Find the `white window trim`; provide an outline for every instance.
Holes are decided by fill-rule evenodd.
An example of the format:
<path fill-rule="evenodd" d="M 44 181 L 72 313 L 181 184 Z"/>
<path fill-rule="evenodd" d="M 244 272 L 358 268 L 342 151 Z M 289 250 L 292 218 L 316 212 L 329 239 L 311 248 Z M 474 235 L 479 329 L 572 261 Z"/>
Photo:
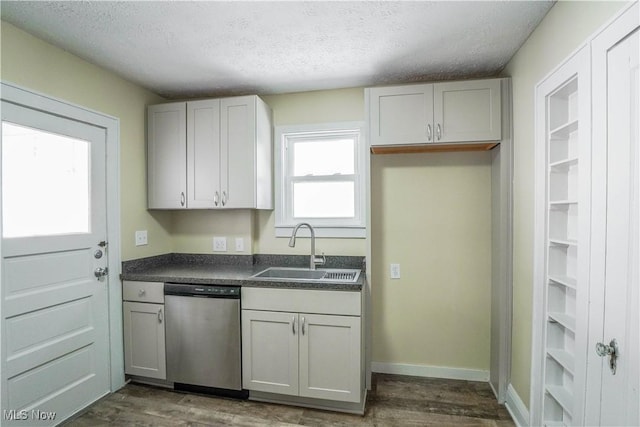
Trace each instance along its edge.
<path fill-rule="evenodd" d="M 366 223 L 367 219 L 366 210 L 366 155 L 367 145 L 365 139 L 365 133 L 364 122 L 335 122 L 329 123 L 279 126 L 275 127 L 275 154 L 274 158 L 275 168 L 275 237 L 290 237 L 297 222 L 308 222 L 313 226 L 317 237 L 342 238 L 366 238 Z M 355 214 L 356 219 L 337 226 L 335 224 L 335 220 L 324 221 L 317 219 L 298 219 L 294 220 L 287 217 L 287 201 L 283 194 L 286 179 L 284 167 L 286 154 L 283 148 L 286 136 L 290 134 L 300 134 L 322 132 L 352 131 L 356 129 L 359 133 L 355 149 L 357 172 L 355 194 L 356 199 Z M 299 232 L 301 236 L 309 236 L 308 228 L 301 228 Z"/>

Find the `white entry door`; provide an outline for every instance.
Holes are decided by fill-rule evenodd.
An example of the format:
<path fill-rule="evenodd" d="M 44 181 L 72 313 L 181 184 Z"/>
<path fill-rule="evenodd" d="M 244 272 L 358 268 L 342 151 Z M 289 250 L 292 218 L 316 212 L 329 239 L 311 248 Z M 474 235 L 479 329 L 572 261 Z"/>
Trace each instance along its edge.
<path fill-rule="evenodd" d="M 640 357 L 639 276 L 640 254 L 639 246 L 640 232 L 640 149 L 638 128 L 640 117 L 639 101 L 640 93 L 639 54 L 640 50 L 637 11 L 635 17 L 629 14 L 621 20 L 621 24 L 606 30 L 594 42 L 594 81 L 607 82 L 599 87 L 594 87 L 594 118 L 593 184 L 592 277 L 591 314 L 589 339 L 586 420 L 587 425 L 620 426 L 640 425 Z"/>
<path fill-rule="evenodd" d="M 1 295 L 3 332 L 2 337 L 2 425 L 55 425 L 110 391 L 109 320 L 107 279 L 106 174 L 106 134 L 105 129 L 13 104 L 2 100 L 2 280 Z"/>

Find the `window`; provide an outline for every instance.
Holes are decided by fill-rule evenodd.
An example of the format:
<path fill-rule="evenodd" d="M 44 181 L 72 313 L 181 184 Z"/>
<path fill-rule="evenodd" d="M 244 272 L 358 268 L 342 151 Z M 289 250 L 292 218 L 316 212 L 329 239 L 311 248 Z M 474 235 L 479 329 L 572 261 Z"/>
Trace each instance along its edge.
<path fill-rule="evenodd" d="M 308 222 L 313 226 L 318 236 L 327 237 L 365 237 L 364 198 L 365 191 L 364 178 L 364 148 L 362 123 L 334 123 L 317 125 L 285 126 L 276 128 L 276 174 L 276 236 L 290 236 L 293 227 L 300 222 Z"/>
<path fill-rule="evenodd" d="M 3 237 L 10 238 L 54 235 L 89 232 L 90 206 L 90 142 L 6 122 L 2 122 L 2 161 Z"/>

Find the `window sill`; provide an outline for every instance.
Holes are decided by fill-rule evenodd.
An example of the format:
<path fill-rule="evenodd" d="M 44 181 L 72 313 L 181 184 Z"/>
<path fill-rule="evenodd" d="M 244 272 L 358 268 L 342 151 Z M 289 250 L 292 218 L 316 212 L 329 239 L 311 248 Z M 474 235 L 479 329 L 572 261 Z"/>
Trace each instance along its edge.
<path fill-rule="evenodd" d="M 319 227 L 313 226 L 316 238 L 367 238 L 367 232 L 366 227 Z M 283 237 L 290 238 L 295 226 L 275 226 L 275 237 Z M 308 227 L 302 227 L 298 230 L 297 237 L 310 237 L 310 233 Z"/>

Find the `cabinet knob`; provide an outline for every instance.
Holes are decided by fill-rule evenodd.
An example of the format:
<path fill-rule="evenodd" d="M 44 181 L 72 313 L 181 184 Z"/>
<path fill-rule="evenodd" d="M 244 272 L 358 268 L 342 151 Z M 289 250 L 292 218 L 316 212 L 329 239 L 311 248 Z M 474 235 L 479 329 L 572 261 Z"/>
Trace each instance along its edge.
<path fill-rule="evenodd" d="M 442 134 L 441 124 L 437 124 L 436 131 L 437 139 L 440 140 L 441 140 Z"/>
<path fill-rule="evenodd" d="M 138 296 L 141 297 L 145 296 L 146 292 L 146 290 L 142 289 L 140 289 L 138 293 Z"/>
<path fill-rule="evenodd" d="M 214 202 L 215 206 L 218 206 L 219 202 L 219 194 L 217 190 L 214 195 Z"/>
<path fill-rule="evenodd" d="M 432 139 L 432 129 L 431 124 L 428 124 L 427 127 L 427 137 L 428 141 L 431 141 Z"/>
<path fill-rule="evenodd" d="M 180 200 L 181 206 L 185 206 L 185 193 L 183 192 L 181 192 L 181 202 Z"/>
<path fill-rule="evenodd" d="M 223 191 L 222 194 L 222 206 L 225 206 L 227 201 L 227 195 L 226 191 Z"/>

